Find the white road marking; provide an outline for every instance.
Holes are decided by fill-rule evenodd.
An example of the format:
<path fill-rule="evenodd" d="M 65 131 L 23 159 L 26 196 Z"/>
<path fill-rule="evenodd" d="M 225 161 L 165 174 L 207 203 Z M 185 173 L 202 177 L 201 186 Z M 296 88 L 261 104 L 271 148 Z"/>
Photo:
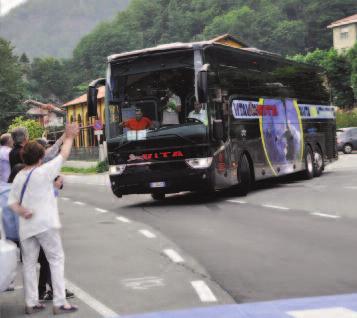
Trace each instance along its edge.
<path fill-rule="evenodd" d="M 202 302 L 216 302 L 217 300 L 217 299 L 211 290 L 204 281 L 192 281 L 191 284 L 195 290 L 199 297 Z"/>
<path fill-rule="evenodd" d="M 352 190 L 357 190 L 357 186 L 344 186 L 345 189 Z"/>
<path fill-rule="evenodd" d="M 65 201 L 69 201 L 70 199 L 66 197 L 61 197 L 61 200 Z"/>
<path fill-rule="evenodd" d="M 283 210 L 289 210 L 291 209 L 286 207 L 280 206 L 267 204 L 263 204 L 262 206 L 268 208 Z"/>
<path fill-rule="evenodd" d="M 75 293 L 76 297 L 94 310 L 103 317 L 119 317 L 118 314 L 97 300 L 70 281 L 66 280 L 66 287 Z"/>
<path fill-rule="evenodd" d="M 331 308 L 327 309 L 317 309 L 313 310 L 297 311 L 288 312 L 287 314 L 292 317 L 297 318 L 357 318 L 357 312 L 355 312 L 345 308 Z"/>
<path fill-rule="evenodd" d="M 173 262 L 178 263 L 183 263 L 184 261 L 184 260 L 175 250 L 171 249 L 165 249 L 164 252 Z"/>
<path fill-rule="evenodd" d="M 123 280 L 122 283 L 125 287 L 130 288 L 136 290 L 146 290 L 152 288 L 165 286 L 165 284 L 163 278 L 154 276 L 150 277 L 151 276 L 147 277 L 133 278 Z"/>
<path fill-rule="evenodd" d="M 140 232 L 140 233 L 146 237 L 151 239 L 152 238 L 156 238 L 156 235 L 148 230 L 144 229 L 138 231 Z"/>
<path fill-rule="evenodd" d="M 95 208 L 96 211 L 102 213 L 107 213 L 110 211 L 103 209 L 99 208 Z"/>
<path fill-rule="evenodd" d="M 315 213 L 311 213 L 311 215 L 321 217 L 334 219 L 338 219 L 341 217 L 337 215 L 335 215 L 322 213 L 318 212 L 313 212 Z"/>
<path fill-rule="evenodd" d="M 84 206 L 86 204 L 84 203 L 79 201 L 75 201 L 74 204 L 81 206 Z"/>
<path fill-rule="evenodd" d="M 238 200 L 227 200 L 227 202 L 241 204 L 247 204 L 247 202 L 246 201 Z"/>
<path fill-rule="evenodd" d="M 131 223 L 131 221 L 130 220 L 126 218 L 121 216 L 122 217 L 116 217 L 117 220 L 124 223 Z"/>

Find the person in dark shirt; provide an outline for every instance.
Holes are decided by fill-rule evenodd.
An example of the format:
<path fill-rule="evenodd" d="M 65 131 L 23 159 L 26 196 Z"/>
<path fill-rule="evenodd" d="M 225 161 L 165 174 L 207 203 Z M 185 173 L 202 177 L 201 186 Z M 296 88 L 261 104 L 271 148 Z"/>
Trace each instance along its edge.
<path fill-rule="evenodd" d="M 11 170 L 13 169 L 15 165 L 24 163 L 23 162 L 23 161 L 21 153 L 24 146 L 29 140 L 29 135 L 27 129 L 23 127 L 19 127 L 14 129 L 11 133 L 14 144 L 13 148 L 9 154 L 9 158 Z"/>

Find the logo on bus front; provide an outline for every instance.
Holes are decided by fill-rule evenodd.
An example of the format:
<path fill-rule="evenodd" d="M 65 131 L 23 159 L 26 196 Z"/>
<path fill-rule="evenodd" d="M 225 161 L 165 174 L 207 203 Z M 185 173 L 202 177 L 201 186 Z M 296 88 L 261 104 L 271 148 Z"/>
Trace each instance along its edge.
<path fill-rule="evenodd" d="M 141 155 L 130 154 L 128 158 L 128 162 L 139 161 L 149 161 L 155 159 L 159 159 L 180 158 L 184 157 L 184 155 L 182 151 L 176 151 L 170 152 L 166 151 L 168 152 L 161 152 L 145 153 Z"/>

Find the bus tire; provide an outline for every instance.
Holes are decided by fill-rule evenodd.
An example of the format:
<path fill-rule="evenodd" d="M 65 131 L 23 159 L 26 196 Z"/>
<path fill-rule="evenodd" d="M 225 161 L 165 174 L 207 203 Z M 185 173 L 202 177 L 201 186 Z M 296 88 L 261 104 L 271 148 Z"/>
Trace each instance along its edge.
<path fill-rule="evenodd" d="M 165 193 L 152 193 L 151 195 L 153 199 L 153 200 L 160 201 L 164 200 L 165 198 Z"/>
<path fill-rule="evenodd" d="M 247 195 L 251 189 L 253 179 L 252 181 L 251 169 L 249 161 L 247 155 L 243 154 L 239 162 L 238 166 L 238 170 L 239 190 L 240 194 L 245 195 Z"/>
<path fill-rule="evenodd" d="M 310 146 L 306 146 L 305 159 L 305 169 L 303 175 L 305 180 L 306 179 L 312 179 L 314 176 L 314 162 L 313 157 L 314 159 L 313 152 Z"/>
<path fill-rule="evenodd" d="M 324 164 L 323 153 L 320 147 L 320 146 L 317 145 L 314 152 L 314 177 L 319 177 L 321 176 L 324 169 Z"/>

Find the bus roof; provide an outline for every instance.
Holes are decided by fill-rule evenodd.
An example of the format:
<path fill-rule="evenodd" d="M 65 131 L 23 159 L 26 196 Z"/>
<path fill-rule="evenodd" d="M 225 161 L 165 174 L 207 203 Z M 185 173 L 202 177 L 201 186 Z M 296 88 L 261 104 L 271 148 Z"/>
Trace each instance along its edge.
<path fill-rule="evenodd" d="M 282 55 L 275 53 L 263 50 L 253 47 L 251 47 L 232 36 L 228 34 L 225 34 L 210 40 L 185 43 L 181 42 L 172 43 L 160 45 L 154 47 L 137 50 L 110 55 L 108 58 L 108 62 L 111 63 L 124 58 L 134 57 L 146 54 L 180 50 L 188 50 L 197 47 L 203 48 L 207 47 L 212 46 L 229 49 L 233 49 L 241 52 L 245 52 L 248 54 L 254 54 L 263 56 L 267 58 L 271 58 L 277 60 L 283 60 L 289 63 L 289 64 L 293 64 L 308 67 L 316 70 L 323 71 L 323 68 L 311 64 L 298 62 L 286 59 Z"/>
<path fill-rule="evenodd" d="M 225 34 L 220 36 L 219 36 L 210 40 L 204 41 L 185 43 L 179 42 L 167 44 L 159 45 L 155 47 L 147 48 L 133 51 L 110 55 L 108 58 L 108 62 L 113 62 L 118 59 L 150 53 L 167 51 L 176 50 L 193 49 L 195 47 L 203 47 L 208 46 L 213 44 L 217 45 L 221 45 L 226 47 L 239 48 L 248 48 L 247 44 L 229 34 Z"/>

